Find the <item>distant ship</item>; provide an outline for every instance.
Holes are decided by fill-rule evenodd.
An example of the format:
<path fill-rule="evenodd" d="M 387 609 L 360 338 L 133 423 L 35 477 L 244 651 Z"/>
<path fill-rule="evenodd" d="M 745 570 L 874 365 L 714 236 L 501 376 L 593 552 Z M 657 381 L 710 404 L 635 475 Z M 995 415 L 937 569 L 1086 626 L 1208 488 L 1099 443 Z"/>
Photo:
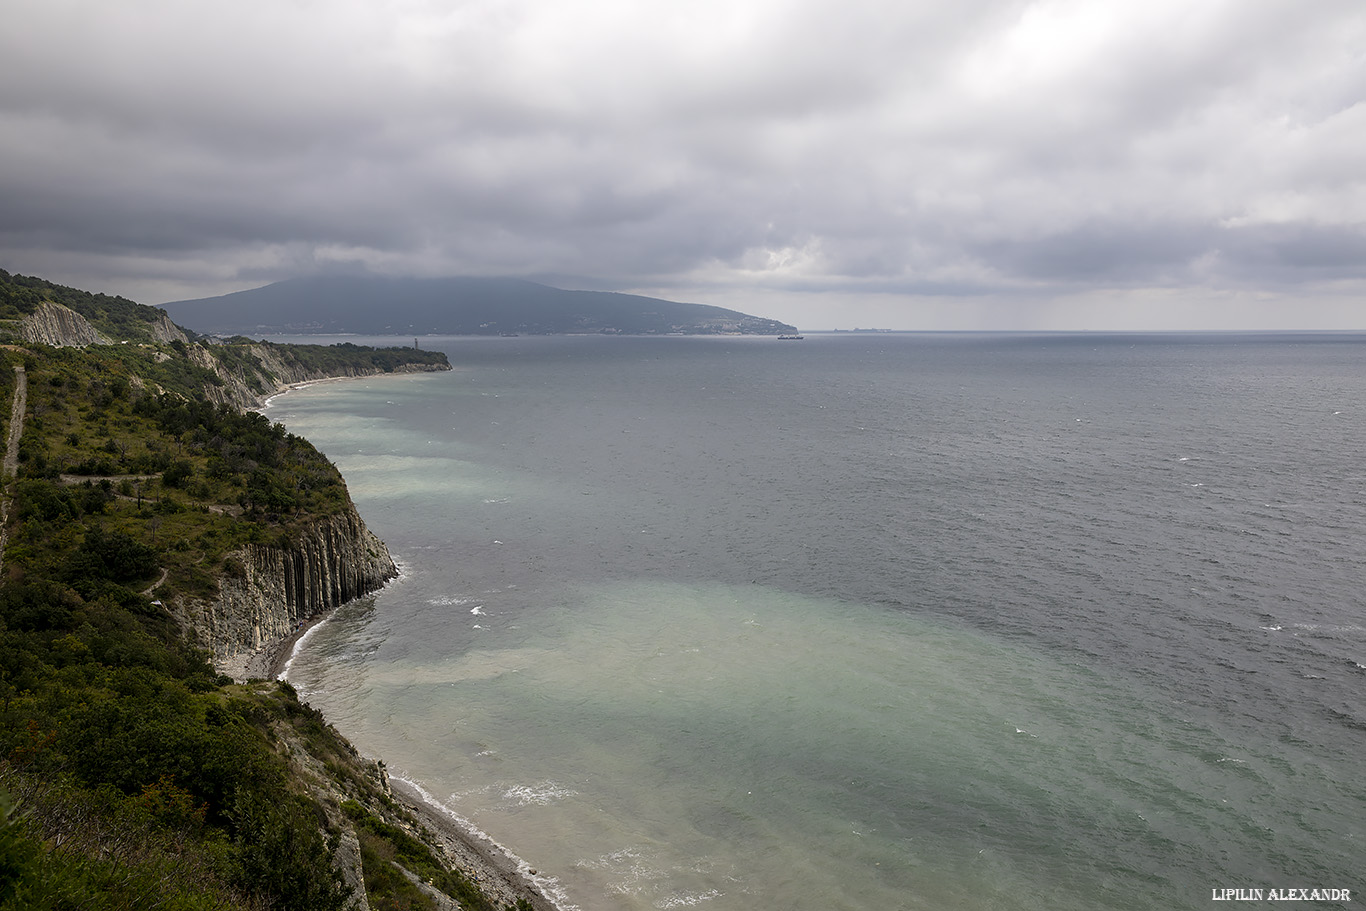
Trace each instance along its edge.
<path fill-rule="evenodd" d="M 787 335 L 785 334 L 777 336 L 779 340 L 803 340 L 804 336 L 798 334 L 796 335 Z"/>

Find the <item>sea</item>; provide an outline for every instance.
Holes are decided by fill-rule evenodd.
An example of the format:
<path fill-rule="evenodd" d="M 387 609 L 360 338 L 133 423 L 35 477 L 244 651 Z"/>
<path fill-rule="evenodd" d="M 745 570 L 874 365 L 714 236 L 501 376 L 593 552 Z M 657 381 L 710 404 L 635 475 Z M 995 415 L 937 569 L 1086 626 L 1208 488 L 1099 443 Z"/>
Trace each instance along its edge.
<path fill-rule="evenodd" d="M 274 397 L 265 414 L 315 443 L 341 470 L 363 518 L 393 551 L 403 573 L 384 590 L 339 609 L 295 650 L 286 678 L 365 754 L 516 855 L 561 908 L 590 910 L 1199 909 L 1260 893 L 1308 907 L 1351 907 L 1366 894 L 1366 334 L 833 334 L 789 340 L 749 337 L 429 337 L 418 344 L 447 352 L 453 371 L 322 383 Z M 356 343 L 411 344 L 413 339 L 345 338 Z"/>

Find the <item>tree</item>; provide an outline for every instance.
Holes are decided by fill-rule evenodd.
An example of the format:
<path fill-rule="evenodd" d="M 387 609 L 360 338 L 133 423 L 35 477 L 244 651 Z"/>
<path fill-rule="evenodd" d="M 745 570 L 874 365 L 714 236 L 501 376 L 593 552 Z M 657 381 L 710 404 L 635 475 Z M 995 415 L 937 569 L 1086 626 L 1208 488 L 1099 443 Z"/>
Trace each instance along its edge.
<path fill-rule="evenodd" d="M 163 473 L 162 482 L 168 488 L 180 488 L 193 474 L 192 464 L 187 460 L 174 461 Z"/>
<path fill-rule="evenodd" d="M 157 572 L 158 562 L 154 550 L 120 531 L 106 532 L 97 525 L 87 529 L 84 540 L 71 561 L 68 574 L 77 579 L 104 579 L 124 583 L 149 578 Z"/>

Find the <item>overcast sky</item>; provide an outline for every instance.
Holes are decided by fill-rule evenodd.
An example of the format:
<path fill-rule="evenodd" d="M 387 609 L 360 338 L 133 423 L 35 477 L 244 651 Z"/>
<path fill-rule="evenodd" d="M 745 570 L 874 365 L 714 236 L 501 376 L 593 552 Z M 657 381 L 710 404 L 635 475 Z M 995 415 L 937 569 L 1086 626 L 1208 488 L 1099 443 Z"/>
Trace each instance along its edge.
<path fill-rule="evenodd" d="M 229 292 L 318 271 L 356 269 L 399 275 L 523 275 L 567 287 L 621 290 L 733 307 L 810 328 L 1366 328 L 1366 2 L 1343 0 L 495 0 L 5 0 L 0 40 L 0 268 L 150 303 Z"/>

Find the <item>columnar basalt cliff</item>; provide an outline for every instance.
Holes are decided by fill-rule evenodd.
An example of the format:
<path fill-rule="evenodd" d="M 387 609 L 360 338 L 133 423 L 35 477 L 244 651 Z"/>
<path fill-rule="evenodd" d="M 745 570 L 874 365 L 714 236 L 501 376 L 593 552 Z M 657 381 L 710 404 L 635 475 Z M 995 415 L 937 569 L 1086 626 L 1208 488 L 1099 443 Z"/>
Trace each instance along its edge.
<path fill-rule="evenodd" d="M 302 622 L 375 590 L 398 573 L 386 546 L 365 525 L 353 507 L 339 514 L 317 519 L 296 532 L 285 546 L 248 545 L 227 557 L 227 573 L 220 579 L 218 597 L 210 601 L 172 596 L 167 606 L 191 635 L 212 652 L 216 664 L 220 666 L 291 634 Z"/>

